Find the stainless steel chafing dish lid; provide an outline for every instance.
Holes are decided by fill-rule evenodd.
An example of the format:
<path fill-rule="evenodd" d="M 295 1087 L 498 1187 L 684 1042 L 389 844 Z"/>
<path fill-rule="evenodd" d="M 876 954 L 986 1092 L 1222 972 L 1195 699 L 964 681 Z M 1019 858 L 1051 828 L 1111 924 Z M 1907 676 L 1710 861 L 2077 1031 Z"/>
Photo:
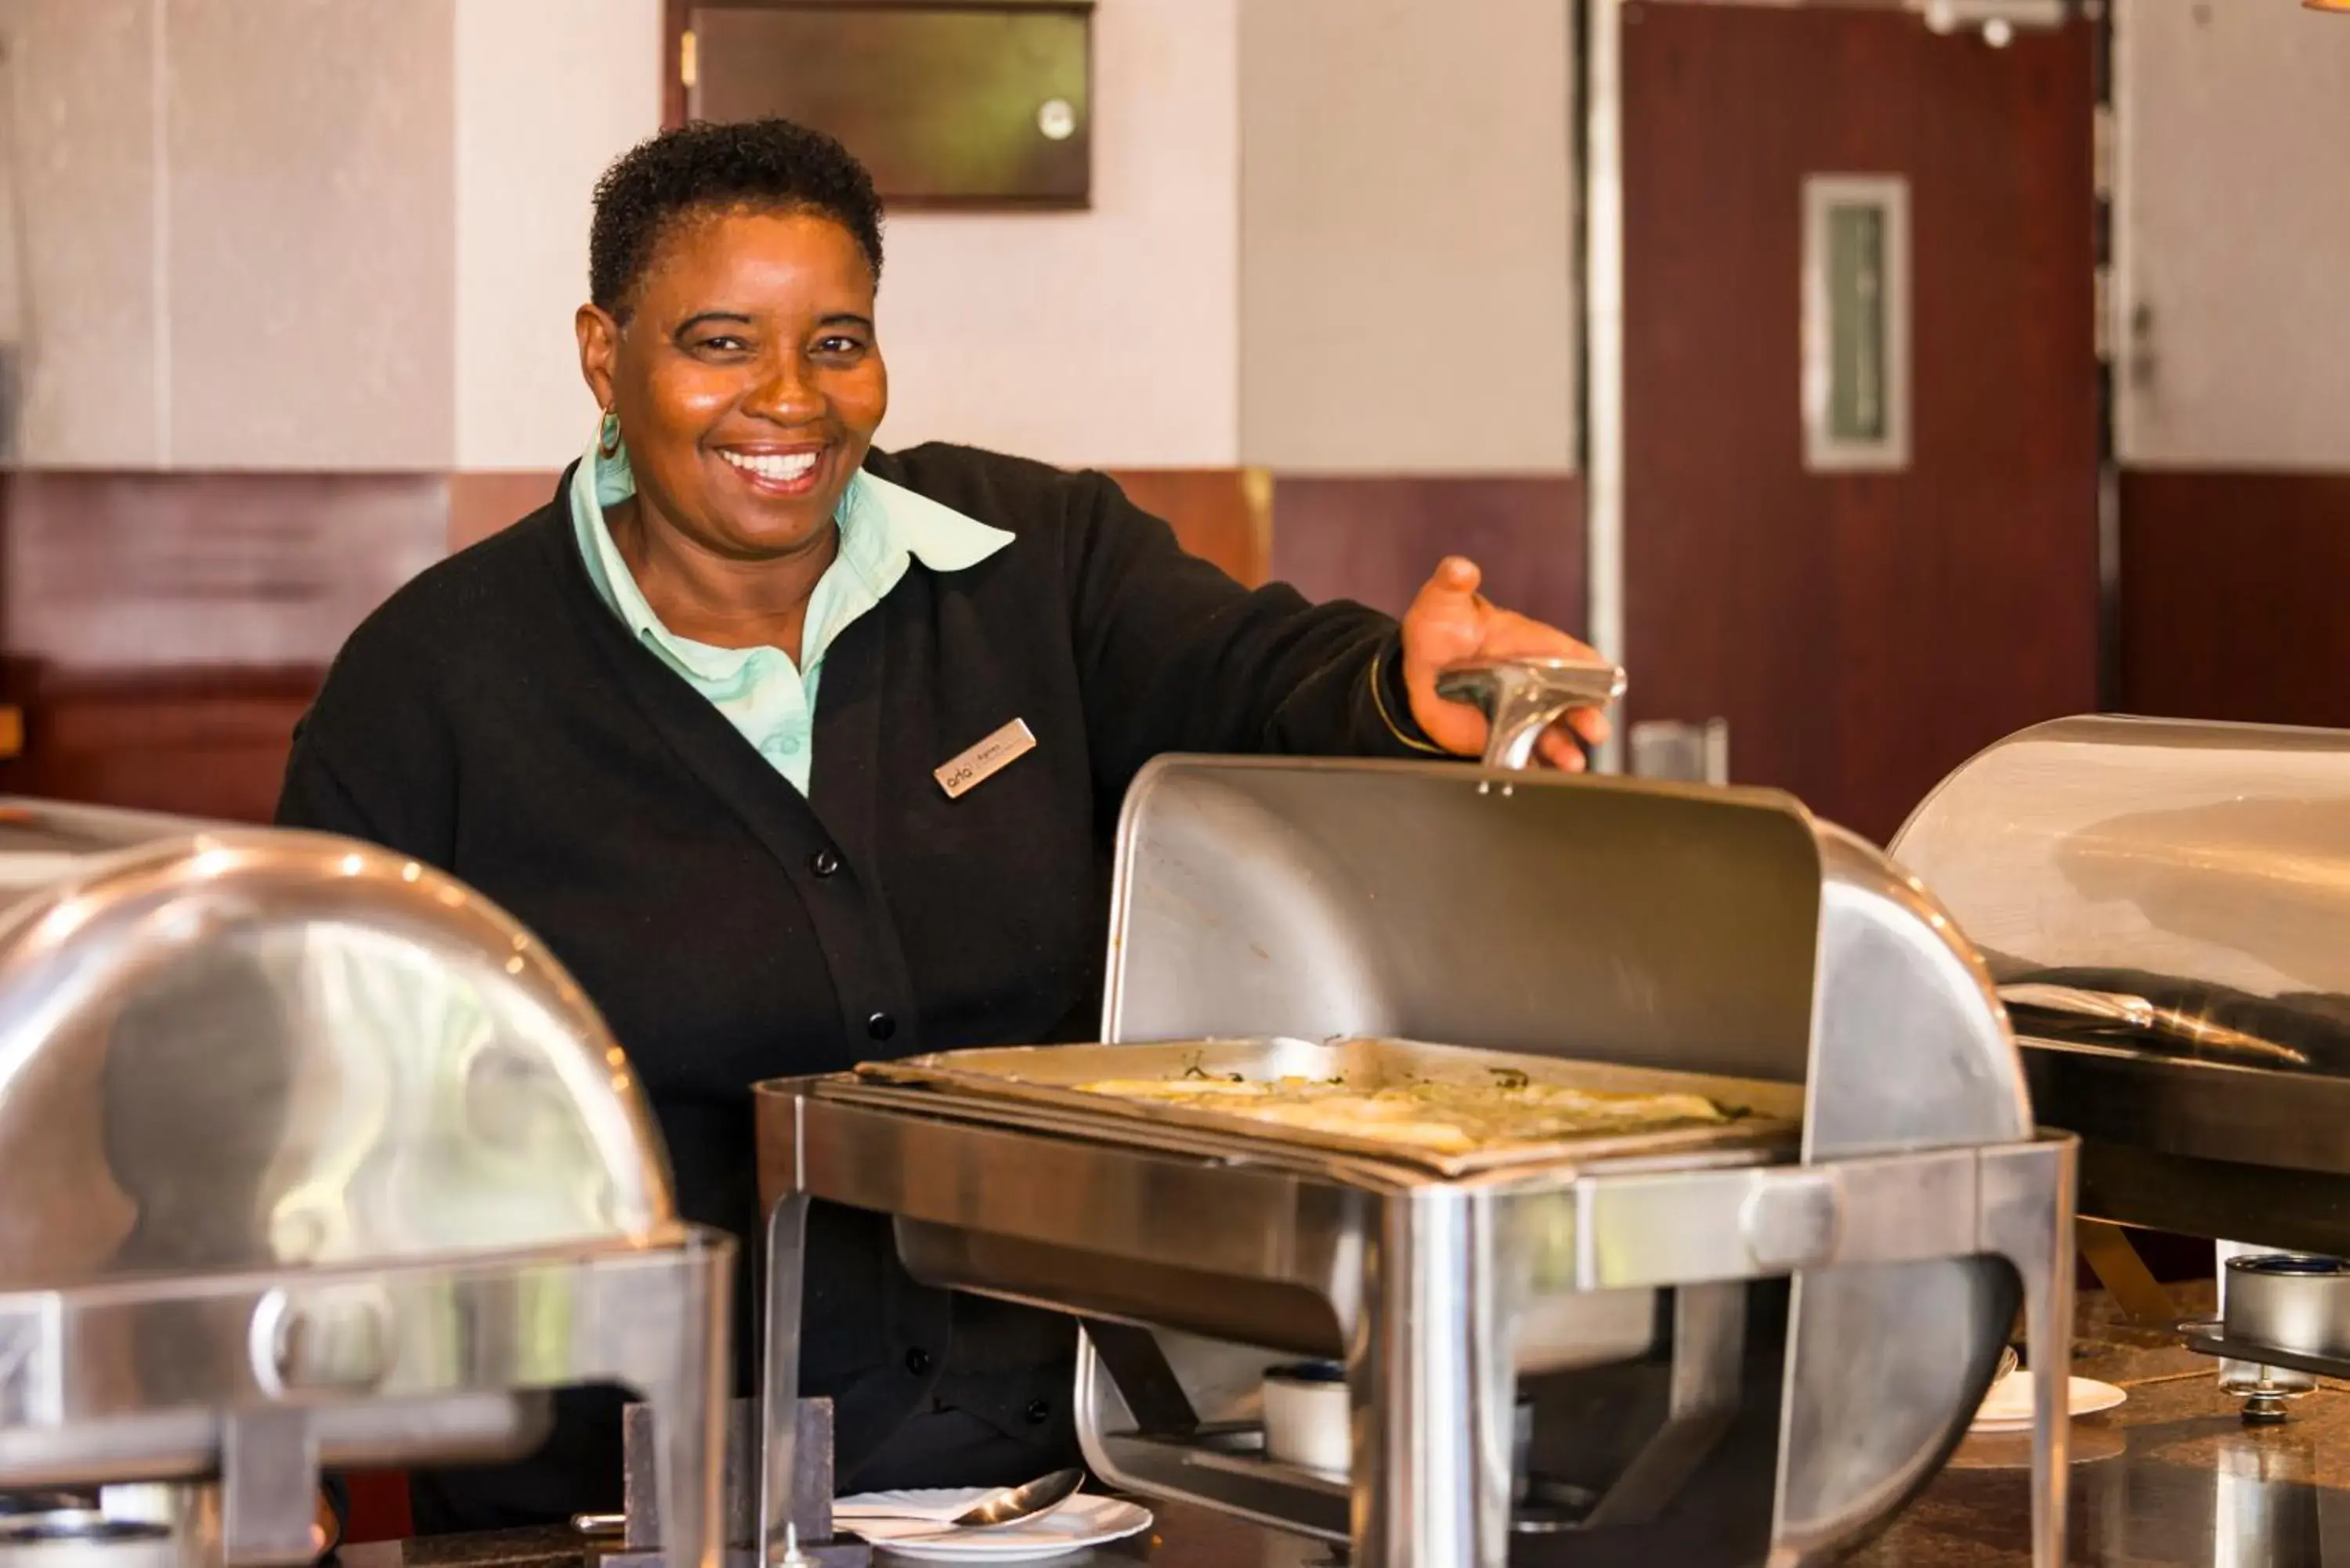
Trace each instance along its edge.
<path fill-rule="evenodd" d="M 2326 1252 L 2350 1251 L 2350 1152 L 2340 1130 L 2350 1115 L 2350 733 L 2176 721 L 2075 717 L 2024 731 L 1969 761 L 1925 801 L 1894 843 L 1895 854 L 1934 886 L 1986 957 L 2013 1016 L 2040 1119 L 2081 1137 L 2080 1211 L 2128 1224 Z"/>
<path fill-rule="evenodd" d="M 2032 1125 L 2022 1065 L 1986 971 L 1927 889 L 1865 843 L 1775 792 L 1487 772 L 1466 766 L 1281 759 L 1162 758 L 1130 791 L 1121 831 L 1102 1038 L 1122 1042 L 1255 1037 L 1405 1039 L 1804 1085 L 1807 1159 L 2029 1137 Z"/>
<path fill-rule="evenodd" d="M 1982 952 L 2024 1033 L 2288 1072 L 2350 1075 L 2350 732 L 2100 716 L 2066 719 L 2023 731 L 1971 759 L 1922 803 L 1892 846 L 1895 857 L 1935 888 Z"/>
<path fill-rule="evenodd" d="M 128 1276 L 374 1262 L 651 1236 L 674 1231 L 673 1199 L 658 1137 L 626 1062 L 584 995 L 524 928 L 452 879 L 404 857 L 340 838 L 264 830 L 194 830 L 179 820 L 20 802 L 0 807 L 0 1292 L 61 1288 Z"/>

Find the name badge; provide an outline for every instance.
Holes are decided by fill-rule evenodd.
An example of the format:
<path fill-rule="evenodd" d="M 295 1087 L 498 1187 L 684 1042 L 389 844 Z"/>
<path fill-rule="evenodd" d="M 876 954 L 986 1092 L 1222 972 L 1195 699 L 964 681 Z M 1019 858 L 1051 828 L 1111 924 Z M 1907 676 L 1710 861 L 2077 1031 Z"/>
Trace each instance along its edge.
<path fill-rule="evenodd" d="M 1036 747 L 1036 740 L 1024 721 L 1016 719 L 934 771 L 934 775 L 948 798 L 959 798 Z"/>

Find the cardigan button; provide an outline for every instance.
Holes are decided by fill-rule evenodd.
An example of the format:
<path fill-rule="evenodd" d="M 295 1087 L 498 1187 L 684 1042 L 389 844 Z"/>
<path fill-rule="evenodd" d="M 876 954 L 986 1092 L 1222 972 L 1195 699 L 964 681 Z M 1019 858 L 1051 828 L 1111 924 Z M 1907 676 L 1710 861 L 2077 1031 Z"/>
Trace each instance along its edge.
<path fill-rule="evenodd" d="M 1045 1399 L 1039 1398 L 1030 1403 L 1024 1411 L 1026 1418 L 1031 1425 L 1043 1425 L 1050 1418 L 1051 1411 L 1049 1404 Z"/>
<path fill-rule="evenodd" d="M 810 867 L 814 875 L 820 878 L 827 878 L 837 874 L 841 867 L 840 858 L 833 850 L 827 848 L 815 853 L 810 859 Z"/>
<path fill-rule="evenodd" d="M 894 1035 L 897 1026 L 894 1019 L 889 1013 L 877 1012 L 868 1018 L 867 1025 L 868 1036 L 878 1042 L 887 1041 Z"/>
<path fill-rule="evenodd" d="M 918 1347 L 908 1350 L 905 1358 L 905 1365 L 910 1374 L 917 1377 L 926 1376 L 931 1369 L 932 1357 L 927 1350 Z"/>

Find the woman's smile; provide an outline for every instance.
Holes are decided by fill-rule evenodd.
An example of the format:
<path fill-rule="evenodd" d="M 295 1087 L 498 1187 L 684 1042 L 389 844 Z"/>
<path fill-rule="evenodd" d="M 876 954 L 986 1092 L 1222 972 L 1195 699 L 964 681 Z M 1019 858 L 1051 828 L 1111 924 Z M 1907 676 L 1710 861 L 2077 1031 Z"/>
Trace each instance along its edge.
<path fill-rule="evenodd" d="M 789 499 L 801 498 L 824 487 L 828 458 L 833 449 L 829 443 L 762 444 L 728 444 L 716 449 L 718 456 L 754 496 Z"/>

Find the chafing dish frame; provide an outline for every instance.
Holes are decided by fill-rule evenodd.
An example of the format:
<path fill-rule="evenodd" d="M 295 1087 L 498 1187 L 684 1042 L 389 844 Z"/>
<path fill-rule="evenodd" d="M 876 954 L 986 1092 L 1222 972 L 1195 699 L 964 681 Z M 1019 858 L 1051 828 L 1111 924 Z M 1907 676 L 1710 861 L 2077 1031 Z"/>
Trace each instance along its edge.
<path fill-rule="evenodd" d="M 2074 1145 L 2067 1136 L 1803 1164 L 1619 1162 L 1520 1170 L 1458 1182 L 1365 1162 L 1253 1161 L 1232 1152 L 1130 1147 L 1109 1117 L 1092 1138 L 998 1123 L 998 1107 L 941 1095 L 931 1116 L 863 1099 L 851 1075 L 760 1085 L 762 1164 L 780 1178 L 769 1195 L 769 1290 L 793 1299 L 806 1205 L 816 1198 L 897 1216 L 901 1251 L 918 1279 L 1116 1323 L 1213 1334 L 1222 1329 L 1102 1286 L 1072 1289 L 1065 1264 L 1082 1258 L 1097 1275 L 1168 1268 L 1170 1253 L 1223 1288 L 1291 1292 L 1323 1303 L 1344 1345 L 1354 1397 L 1357 1472 L 1380 1504 L 1350 1510 L 1348 1489 L 1290 1468 L 1100 1429 L 1086 1388 L 1078 1404 L 1089 1460 L 1110 1480 L 1214 1499 L 1231 1512 L 1352 1544 L 1364 1562 L 1502 1568 L 1510 1534 L 1509 1467 L 1474 1463 L 1475 1451 L 1509 1452 L 1519 1364 L 1513 1335 L 1525 1313 L 1579 1295 L 1782 1278 L 1831 1282 L 1836 1269 L 1973 1256 L 2003 1260 L 2022 1282 L 2035 1384 L 2034 1472 L 2063 1480 L 2072 1280 L 2069 1218 L 2049 1228 L 2048 1194 L 2068 1190 Z M 796 1362 L 771 1315 L 764 1394 L 769 1408 L 793 1407 Z M 2061 1565 L 2062 1495 L 2043 1485 L 2034 1492 L 2034 1563 Z M 770 1563 L 792 1561 L 772 1513 L 762 1512 Z M 1777 1544 L 1801 1563 L 1832 1544 L 1783 1533 Z M 772 1432 L 765 1444 L 771 1487 L 791 1445 Z M 1139 1223 L 1144 1211 L 1182 1220 L 1180 1235 Z M 1689 1399 L 1700 1407 L 1721 1391 L 1698 1386 Z"/>
<path fill-rule="evenodd" d="M 654 1408 L 660 1433 L 660 1480 L 672 1568 L 718 1568 L 723 1548 L 720 1466 L 729 1363 L 727 1308 L 735 1243 L 723 1233 L 688 1227 L 635 1246 L 568 1248 L 354 1266 L 182 1276 L 0 1294 L 0 1485 L 219 1480 L 221 1553 L 228 1564 L 308 1563 L 317 1480 L 322 1464 L 394 1462 L 420 1458 L 507 1457 L 518 1432 L 511 1400 L 525 1393 L 607 1381 L 628 1386 Z M 132 1337 L 173 1353 L 172 1386 L 161 1391 L 122 1377 L 115 1362 Z"/>

